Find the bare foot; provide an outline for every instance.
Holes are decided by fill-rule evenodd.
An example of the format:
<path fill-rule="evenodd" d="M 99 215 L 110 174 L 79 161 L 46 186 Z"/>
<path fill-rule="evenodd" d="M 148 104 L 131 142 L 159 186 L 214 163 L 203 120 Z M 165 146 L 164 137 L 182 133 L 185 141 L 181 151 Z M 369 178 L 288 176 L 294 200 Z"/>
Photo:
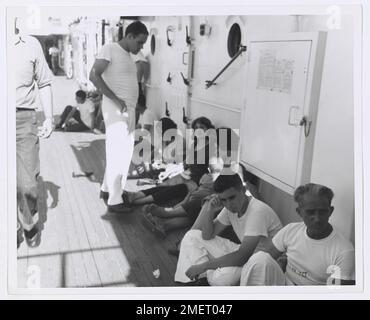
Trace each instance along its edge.
<path fill-rule="evenodd" d="M 151 213 L 152 215 L 157 217 L 166 218 L 169 216 L 167 211 L 162 207 L 155 204 L 149 204 L 145 209 L 145 210 L 147 213 Z"/>

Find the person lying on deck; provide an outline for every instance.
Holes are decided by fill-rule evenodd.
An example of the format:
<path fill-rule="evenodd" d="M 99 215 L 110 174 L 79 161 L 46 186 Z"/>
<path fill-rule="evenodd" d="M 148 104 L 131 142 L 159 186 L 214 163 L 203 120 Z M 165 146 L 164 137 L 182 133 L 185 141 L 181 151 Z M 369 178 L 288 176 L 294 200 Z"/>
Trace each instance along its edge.
<path fill-rule="evenodd" d="M 267 239 L 272 237 L 282 228 L 281 223 L 275 212 L 266 204 L 246 194 L 239 175 L 231 172 L 223 172 L 216 180 L 214 184 L 215 195 L 204 205 L 192 229 L 186 233 L 182 241 L 175 276 L 175 281 L 182 284 L 199 285 L 203 284 L 228 286 L 233 285 L 239 285 L 242 268 L 255 251 L 259 249 Z M 241 244 L 239 245 L 225 238 L 217 236 L 230 224 L 240 240 Z M 223 208 L 221 212 L 217 213 Z"/>
<path fill-rule="evenodd" d="M 269 246 L 262 251 L 254 254 L 243 268 L 241 278 L 241 285 L 246 286 L 262 285 L 266 286 L 301 285 L 355 285 L 355 252 L 352 244 L 344 237 L 328 222 L 334 210 L 331 202 L 334 195 L 332 189 L 318 184 L 310 183 L 297 188 L 294 194 L 294 199 L 299 206 L 295 209 L 304 222 L 288 224 L 274 236 Z M 285 273 L 275 259 L 284 253 L 288 256 Z"/>
<path fill-rule="evenodd" d="M 56 130 L 60 130 L 76 132 L 90 130 L 94 130 L 95 114 L 95 105 L 93 101 L 87 98 L 87 94 L 81 90 L 75 92 L 76 106 L 72 106 L 68 105 L 64 110 L 61 115 L 58 123 L 55 127 Z"/>

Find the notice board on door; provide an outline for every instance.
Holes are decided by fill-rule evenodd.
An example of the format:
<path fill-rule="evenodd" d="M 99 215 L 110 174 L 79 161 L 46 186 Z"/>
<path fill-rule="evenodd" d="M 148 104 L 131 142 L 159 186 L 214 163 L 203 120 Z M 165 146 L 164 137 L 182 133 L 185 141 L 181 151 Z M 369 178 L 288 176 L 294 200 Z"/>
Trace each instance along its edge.
<path fill-rule="evenodd" d="M 298 185 L 309 181 L 311 172 L 312 157 L 322 70 L 323 66 L 326 34 L 322 32 L 316 33 L 297 33 L 282 35 L 258 36 L 250 40 L 247 46 L 248 59 L 246 73 L 245 94 L 245 104 L 243 108 L 240 126 L 241 134 L 241 160 L 248 170 L 262 179 L 291 194 Z"/>

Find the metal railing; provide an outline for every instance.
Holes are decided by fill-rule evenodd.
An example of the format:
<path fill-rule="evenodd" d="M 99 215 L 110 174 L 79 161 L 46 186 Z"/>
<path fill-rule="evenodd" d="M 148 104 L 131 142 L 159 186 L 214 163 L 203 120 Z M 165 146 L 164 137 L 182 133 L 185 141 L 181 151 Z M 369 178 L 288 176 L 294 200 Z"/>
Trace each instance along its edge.
<path fill-rule="evenodd" d="M 215 82 L 219 77 L 241 54 L 247 50 L 247 47 L 245 46 L 240 46 L 240 47 L 239 51 L 235 54 L 227 65 L 215 76 L 213 80 L 206 80 L 206 89 L 210 88 L 211 86 L 216 84 Z"/>

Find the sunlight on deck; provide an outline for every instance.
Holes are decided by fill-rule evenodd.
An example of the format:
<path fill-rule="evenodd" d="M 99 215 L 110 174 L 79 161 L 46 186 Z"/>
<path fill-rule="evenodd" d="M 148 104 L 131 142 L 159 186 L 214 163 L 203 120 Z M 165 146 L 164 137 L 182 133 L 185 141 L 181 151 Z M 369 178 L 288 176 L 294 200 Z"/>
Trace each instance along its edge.
<path fill-rule="evenodd" d="M 40 270 L 40 286 L 44 288 L 69 287 L 132 286 L 165 286 L 174 285 L 173 278 L 177 260 L 168 254 L 167 250 L 174 247 L 182 232 L 171 234 L 166 240 L 160 240 L 146 230 L 140 223 L 140 207 L 125 215 L 114 215 L 107 213 L 105 203 L 99 198 L 100 184 L 103 178 L 105 162 L 105 144 L 104 135 L 96 135 L 90 132 L 74 133 L 54 132 L 50 138 L 40 142 L 41 174 L 39 178 L 39 214 L 43 227 L 41 245 L 37 248 L 28 248 L 24 240 L 18 250 L 18 287 L 27 287 L 29 278 L 34 270 Z M 53 89 L 62 88 L 68 80 L 59 79 Z M 136 189 L 136 181 L 132 180 L 127 183 L 131 190 Z M 157 279 L 153 275 L 154 269 L 160 269 L 162 275 Z M 57 101 L 55 114 L 61 114 L 61 103 Z M 83 172 L 94 172 L 90 177 L 84 177 Z M 64 96 L 59 92 L 54 98 Z M 68 93 L 73 95 L 73 91 Z"/>

